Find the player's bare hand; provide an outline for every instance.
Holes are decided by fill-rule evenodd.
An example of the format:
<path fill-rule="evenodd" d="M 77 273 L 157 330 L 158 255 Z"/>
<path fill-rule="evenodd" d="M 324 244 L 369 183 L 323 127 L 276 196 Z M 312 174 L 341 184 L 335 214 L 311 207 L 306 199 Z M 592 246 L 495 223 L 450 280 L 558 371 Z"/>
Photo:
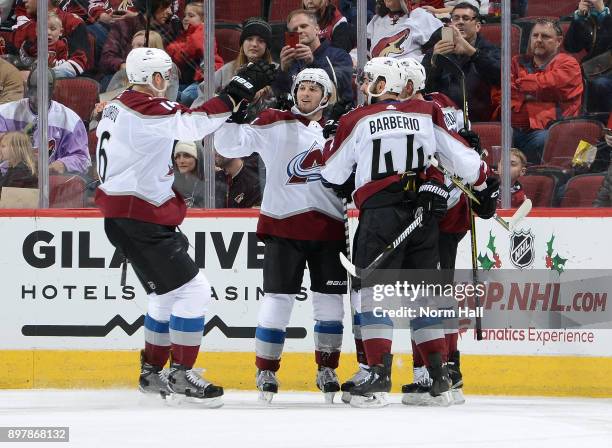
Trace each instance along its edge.
<path fill-rule="evenodd" d="M 312 51 L 309 47 L 303 44 L 298 44 L 295 49 L 295 58 L 299 60 L 303 61 L 307 64 L 309 64 L 313 62 L 314 58 Z"/>
<path fill-rule="evenodd" d="M 295 58 L 296 50 L 295 48 L 289 46 L 285 46 L 281 49 L 280 56 L 280 63 L 282 71 L 286 71 L 289 69 Z"/>
<path fill-rule="evenodd" d="M 451 53 L 454 51 L 455 45 L 453 42 L 444 41 L 440 40 L 434 45 L 433 49 L 433 53 L 436 54 L 443 54 L 443 55 Z"/>
<path fill-rule="evenodd" d="M 94 114 L 101 114 L 104 108 L 108 103 L 108 101 L 100 101 L 100 102 L 95 104 L 94 109 Z"/>
<path fill-rule="evenodd" d="M 66 168 L 64 164 L 60 161 L 57 160 L 49 164 L 49 169 L 50 173 L 63 174 L 66 170 Z"/>

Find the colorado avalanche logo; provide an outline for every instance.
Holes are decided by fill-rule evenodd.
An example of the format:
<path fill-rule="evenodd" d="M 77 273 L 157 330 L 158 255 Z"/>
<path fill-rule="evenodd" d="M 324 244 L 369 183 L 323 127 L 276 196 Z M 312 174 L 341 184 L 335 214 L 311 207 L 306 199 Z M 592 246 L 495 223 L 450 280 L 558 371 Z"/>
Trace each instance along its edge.
<path fill-rule="evenodd" d="M 321 149 L 315 141 L 308 150 L 301 153 L 296 156 L 288 163 L 287 170 L 287 175 L 290 177 L 286 184 L 302 184 L 310 182 L 320 181 L 321 177 L 320 170 L 323 163 L 323 157 Z"/>

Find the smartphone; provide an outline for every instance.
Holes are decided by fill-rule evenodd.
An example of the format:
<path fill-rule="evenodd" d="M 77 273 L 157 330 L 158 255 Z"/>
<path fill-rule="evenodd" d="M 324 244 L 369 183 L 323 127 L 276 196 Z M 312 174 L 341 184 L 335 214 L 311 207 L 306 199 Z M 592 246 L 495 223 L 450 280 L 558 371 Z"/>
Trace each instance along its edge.
<path fill-rule="evenodd" d="M 452 28 L 448 27 L 443 27 L 441 30 L 441 40 L 444 41 L 454 43 L 454 32 Z"/>
<path fill-rule="evenodd" d="M 294 48 L 299 44 L 299 33 L 297 32 L 291 32 L 287 31 L 286 33 L 285 31 L 285 45 Z"/>

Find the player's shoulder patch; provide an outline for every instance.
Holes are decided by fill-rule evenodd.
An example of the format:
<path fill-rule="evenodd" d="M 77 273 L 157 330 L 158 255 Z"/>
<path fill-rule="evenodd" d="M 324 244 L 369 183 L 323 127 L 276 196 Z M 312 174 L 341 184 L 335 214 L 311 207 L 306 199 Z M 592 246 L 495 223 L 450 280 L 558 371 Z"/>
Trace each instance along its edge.
<path fill-rule="evenodd" d="M 174 114 L 179 111 L 186 109 L 178 103 L 174 102 L 162 97 L 154 97 L 144 93 L 131 90 L 126 90 L 114 100 L 121 102 L 121 104 L 135 113 L 146 118 L 151 118 Z"/>

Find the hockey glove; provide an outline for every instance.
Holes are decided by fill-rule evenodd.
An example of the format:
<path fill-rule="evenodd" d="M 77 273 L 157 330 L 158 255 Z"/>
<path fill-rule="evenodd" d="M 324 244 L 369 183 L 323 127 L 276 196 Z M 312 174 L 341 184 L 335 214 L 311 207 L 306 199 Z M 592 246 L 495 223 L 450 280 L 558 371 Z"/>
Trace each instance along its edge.
<path fill-rule="evenodd" d="M 331 188 L 338 197 L 342 199 L 346 199 L 348 204 L 352 202 L 352 194 L 355 189 L 355 172 L 353 172 L 347 180 L 346 182 L 340 185 L 331 183 L 322 178 L 321 179 L 322 184 L 327 188 Z"/>
<path fill-rule="evenodd" d="M 323 128 L 323 135 L 326 140 L 334 136 L 337 130 L 339 122 L 335 120 L 331 119 L 328 119 Z"/>
<path fill-rule="evenodd" d="M 464 128 L 458 131 L 459 135 L 467 141 L 470 147 L 474 148 L 478 154 L 482 154 L 482 150 L 480 138 L 478 134 L 473 131 L 466 129 L 468 128 Z"/>
<path fill-rule="evenodd" d="M 479 200 L 480 204 L 472 203 L 473 210 L 481 219 L 490 219 L 495 215 L 500 189 L 500 180 L 498 176 L 489 176 L 486 181 L 486 189 L 479 191 L 474 191 L 475 196 Z"/>
<path fill-rule="evenodd" d="M 421 213 L 434 217 L 438 220 L 443 218 L 447 211 L 447 202 L 449 195 L 448 190 L 446 186 L 434 180 L 429 180 L 421 185 L 418 191 L 417 198 L 417 214 L 419 209 L 421 209 Z"/>
<path fill-rule="evenodd" d="M 232 113 L 226 122 L 231 123 L 242 124 L 246 122 L 248 111 L 248 104 L 245 100 L 239 103 L 237 110 Z"/>
<path fill-rule="evenodd" d="M 268 86 L 275 78 L 276 74 L 276 69 L 273 65 L 261 61 L 254 63 L 250 63 L 245 67 L 237 72 L 230 82 L 225 88 L 223 92 L 231 97 L 237 105 L 241 100 L 252 101 L 256 93 L 264 87 Z"/>

